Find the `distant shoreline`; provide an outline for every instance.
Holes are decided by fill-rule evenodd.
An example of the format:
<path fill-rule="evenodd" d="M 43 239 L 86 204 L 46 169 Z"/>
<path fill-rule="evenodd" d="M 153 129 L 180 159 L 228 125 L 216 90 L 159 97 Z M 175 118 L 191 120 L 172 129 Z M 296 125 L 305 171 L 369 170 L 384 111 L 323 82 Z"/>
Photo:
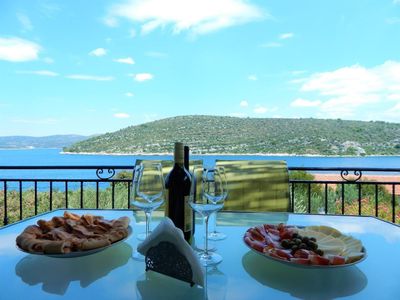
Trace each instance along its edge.
<path fill-rule="evenodd" d="M 191 153 L 191 155 L 196 156 L 281 156 L 304 157 L 338 157 L 336 158 L 345 157 L 361 158 L 366 157 L 399 157 L 399 155 L 366 155 L 362 156 L 342 155 L 335 155 L 313 154 L 300 154 L 278 153 L 246 153 L 248 154 L 238 153 Z M 125 153 L 117 153 L 95 152 L 67 152 L 61 151 L 60 154 L 71 155 L 98 155 L 121 156 L 173 156 L 173 152 L 169 153 L 168 152 L 162 153 L 143 153 L 139 152 Z"/>

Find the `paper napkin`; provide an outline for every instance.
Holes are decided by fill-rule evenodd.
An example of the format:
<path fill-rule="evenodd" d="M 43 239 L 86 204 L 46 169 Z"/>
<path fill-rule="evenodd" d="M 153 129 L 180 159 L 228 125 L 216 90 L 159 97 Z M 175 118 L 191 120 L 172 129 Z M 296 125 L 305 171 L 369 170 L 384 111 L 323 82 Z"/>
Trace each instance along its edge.
<path fill-rule="evenodd" d="M 182 255 L 186 257 L 192 269 L 193 275 L 193 282 L 201 286 L 204 286 L 204 272 L 198 257 L 189 244 L 185 241 L 183 233 L 180 229 L 176 228 L 172 220 L 168 218 L 164 218 L 145 241 L 138 246 L 138 250 L 141 254 L 146 255 L 147 251 L 152 247 L 157 246 L 161 242 L 165 241 L 174 244 L 177 249 Z"/>

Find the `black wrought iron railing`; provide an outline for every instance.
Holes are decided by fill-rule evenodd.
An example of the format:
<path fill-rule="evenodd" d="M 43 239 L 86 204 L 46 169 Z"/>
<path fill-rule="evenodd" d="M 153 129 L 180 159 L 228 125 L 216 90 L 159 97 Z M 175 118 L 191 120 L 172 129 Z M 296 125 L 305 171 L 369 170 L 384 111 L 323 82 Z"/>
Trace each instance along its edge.
<path fill-rule="evenodd" d="M 311 213 L 365 215 L 370 215 L 384 219 L 395 223 L 400 221 L 400 209 L 399 205 L 400 187 L 400 168 L 348 168 L 336 167 L 332 168 L 320 167 L 311 168 L 309 167 L 291 167 L 289 169 L 291 174 L 290 178 L 291 204 L 293 211 L 298 212 Z"/>
<path fill-rule="evenodd" d="M 0 225 L 11 223 L 31 216 L 58 208 L 80 208 L 115 209 L 130 208 L 131 180 L 133 165 L 124 166 L 105 165 L 101 166 L 0 166 Z M 400 222 L 400 209 L 399 205 L 400 187 L 400 168 L 357 168 L 289 167 L 290 177 L 289 183 L 291 207 L 293 212 L 300 213 L 371 215 L 396 223 Z M 326 178 L 325 174 L 331 174 Z"/>

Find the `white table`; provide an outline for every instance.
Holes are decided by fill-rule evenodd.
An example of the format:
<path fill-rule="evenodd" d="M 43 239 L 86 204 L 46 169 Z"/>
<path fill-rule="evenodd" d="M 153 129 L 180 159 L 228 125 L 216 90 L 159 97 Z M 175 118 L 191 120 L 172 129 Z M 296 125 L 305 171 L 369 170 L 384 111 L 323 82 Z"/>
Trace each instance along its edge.
<path fill-rule="evenodd" d="M 97 211 L 89 210 L 75 210 L 75 214 L 90 213 L 112 219 L 126 215 L 131 217 L 132 234 L 125 242 L 93 255 L 76 258 L 60 259 L 26 254 L 18 250 L 15 245 L 15 238 L 27 225 L 34 224 L 39 219 L 49 219 L 57 215 L 62 215 L 63 210 L 58 210 L 0 229 L 0 299 L 114 299 L 205 299 L 205 292 L 209 299 L 288 299 L 292 298 L 321 299 L 343 298 L 352 299 L 400 299 L 400 227 L 371 217 L 326 216 L 322 215 L 302 215 L 282 213 L 222 213 L 218 214 L 219 230 L 227 233 L 228 239 L 214 243 L 225 260 L 218 266 L 207 270 L 207 289 L 191 287 L 186 283 L 152 272 L 144 272 L 144 263 L 133 260 L 131 256 L 138 243 L 135 235 L 144 230 L 143 218 L 139 218 L 130 211 L 106 210 Z M 334 227 L 361 240 L 368 253 L 367 259 L 357 265 L 341 269 L 307 270 L 275 262 L 253 253 L 242 243 L 242 237 L 247 228 L 255 224 L 280 222 L 298 225 L 318 225 L 322 224 Z M 196 229 L 196 236 L 199 240 L 204 230 L 200 224 Z M 155 218 L 153 226 L 159 221 Z"/>

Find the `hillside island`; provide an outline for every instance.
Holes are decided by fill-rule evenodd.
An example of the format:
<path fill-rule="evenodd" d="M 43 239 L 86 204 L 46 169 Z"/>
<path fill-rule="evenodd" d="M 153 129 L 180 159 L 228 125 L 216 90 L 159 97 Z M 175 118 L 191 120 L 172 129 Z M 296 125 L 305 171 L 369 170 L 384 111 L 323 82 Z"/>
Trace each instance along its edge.
<path fill-rule="evenodd" d="M 197 116 L 181 116 L 164 119 L 129 127 L 113 132 L 100 135 L 75 143 L 68 147 L 62 148 L 64 153 L 128 154 L 171 154 L 173 141 L 181 141 L 190 146 L 192 154 L 269 154 L 342 156 L 387 155 L 400 155 L 400 124 L 377 121 L 352 121 L 337 119 L 316 119 L 312 118 L 298 119 L 270 118 L 245 118 L 218 116 Z"/>

